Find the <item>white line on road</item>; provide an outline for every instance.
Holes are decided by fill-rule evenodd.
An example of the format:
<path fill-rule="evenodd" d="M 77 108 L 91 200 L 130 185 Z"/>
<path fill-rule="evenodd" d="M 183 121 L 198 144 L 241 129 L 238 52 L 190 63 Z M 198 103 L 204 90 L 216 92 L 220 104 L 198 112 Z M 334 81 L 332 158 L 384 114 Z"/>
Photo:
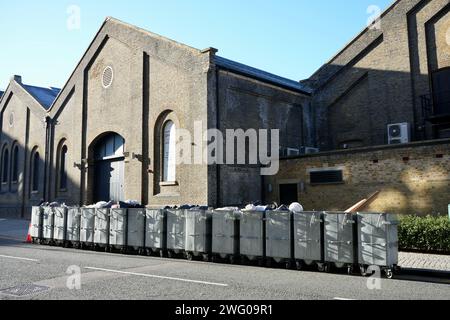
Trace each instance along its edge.
<path fill-rule="evenodd" d="M 13 259 L 17 260 L 21 260 L 33 262 L 39 262 L 39 260 L 27 258 L 18 257 L 12 256 L 0 255 L 0 258 Z"/>
<path fill-rule="evenodd" d="M 344 301 L 355 301 L 355 299 L 351 299 L 345 298 L 344 298 L 337 297 L 333 298 L 333 300 Z"/>
<path fill-rule="evenodd" d="M 129 272 L 114 270 L 98 268 L 90 267 L 85 267 L 85 269 L 96 271 L 101 271 L 111 273 L 123 274 L 128 275 L 132 275 L 142 277 L 154 278 L 161 279 L 177 281 L 193 283 L 209 285 L 224 287 L 228 287 L 228 284 L 216 283 L 203 281 L 199 281 L 186 279 L 177 278 L 161 276 L 152 275 L 146 274 Z"/>

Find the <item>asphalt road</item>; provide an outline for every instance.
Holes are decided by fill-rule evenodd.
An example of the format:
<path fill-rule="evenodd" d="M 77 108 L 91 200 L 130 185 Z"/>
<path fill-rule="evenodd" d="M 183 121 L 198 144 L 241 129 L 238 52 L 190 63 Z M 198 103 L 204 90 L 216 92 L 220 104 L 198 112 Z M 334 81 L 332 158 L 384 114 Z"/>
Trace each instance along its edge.
<path fill-rule="evenodd" d="M 367 284 L 369 279 L 356 276 L 349 276 L 342 274 L 325 274 L 314 272 L 302 272 L 244 266 L 240 266 L 134 256 L 128 256 L 70 249 L 24 244 L 24 231 L 27 227 L 27 222 L 0 219 L 0 299 L 59 299 L 94 300 L 98 299 L 193 300 L 315 300 L 420 299 L 441 299 L 450 300 L 450 279 L 431 279 L 409 276 L 402 276 L 394 280 L 381 279 L 381 289 L 369 290 Z M 81 288 L 77 288 L 77 271 L 80 271 Z M 25 296 L 17 297 L 21 293 L 30 293 Z M 3 291 L 12 288 L 16 290 Z M 76 273 L 67 273 L 68 270 Z"/>

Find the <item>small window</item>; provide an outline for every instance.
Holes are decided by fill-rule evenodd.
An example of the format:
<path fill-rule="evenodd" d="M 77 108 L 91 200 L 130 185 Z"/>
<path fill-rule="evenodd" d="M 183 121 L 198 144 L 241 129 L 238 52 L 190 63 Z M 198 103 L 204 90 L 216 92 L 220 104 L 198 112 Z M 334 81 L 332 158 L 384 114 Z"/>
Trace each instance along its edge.
<path fill-rule="evenodd" d="M 40 159 L 39 152 L 35 152 L 32 159 L 32 179 L 31 183 L 32 187 L 32 192 L 38 192 L 39 190 L 39 186 L 40 166 Z"/>
<path fill-rule="evenodd" d="M 12 159 L 12 168 L 11 177 L 12 183 L 16 183 L 18 182 L 19 168 L 19 147 L 16 145 L 13 150 Z"/>
<path fill-rule="evenodd" d="M 314 171 L 310 172 L 310 174 L 311 184 L 315 185 L 326 184 L 340 184 L 344 182 L 343 179 L 343 171 L 341 170 L 324 170 L 320 171 Z"/>
<path fill-rule="evenodd" d="M 60 154 L 59 173 L 59 189 L 62 190 L 66 190 L 67 188 L 67 174 L 66 170 L 67 164 L 67 156 L 68 150 L 67 146 L 64 145 L 61 150 Z"/>
<path fill-rule="evenodd" d="M 8 183 L 8 179 L 9 161 L 9 152 L 7 148 L 5 148 L 3 153 L 2 164 L 2 177 L 1 181 L 5 184 Z"/>
<path fill-rule="evenodd" d="M 175 125 L 172 121 L 168 121 L 164 126 L 163 135 L 163 177 L 162 182 L 175 182 L 176 180 L 176 129 Z"/>

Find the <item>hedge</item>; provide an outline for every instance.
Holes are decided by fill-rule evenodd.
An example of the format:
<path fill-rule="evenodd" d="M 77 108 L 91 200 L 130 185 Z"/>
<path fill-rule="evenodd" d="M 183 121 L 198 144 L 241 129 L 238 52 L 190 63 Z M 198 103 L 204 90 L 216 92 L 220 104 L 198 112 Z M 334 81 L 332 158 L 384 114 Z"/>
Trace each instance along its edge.
<path fill-rule="evenodd" d="M 439 217 L 429 216 L 425 217 L 409 216 L 405 216 L 401 218 L 401 222 L 399 226 L 399 249 L 405 251 L 415 251 L 435 253 L 450 253 L 450 221 L 448 217 Z"/>

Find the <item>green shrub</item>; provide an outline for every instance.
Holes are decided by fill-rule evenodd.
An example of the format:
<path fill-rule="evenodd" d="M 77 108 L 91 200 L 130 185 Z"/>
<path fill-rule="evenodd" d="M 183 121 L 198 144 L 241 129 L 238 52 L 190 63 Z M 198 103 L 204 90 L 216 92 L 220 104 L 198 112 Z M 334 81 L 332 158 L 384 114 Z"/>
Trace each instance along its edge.
<path fill-rule="evenodd" d="M 425 217 L 409 216 L 401 217 L 401 222 L 399 226 L 399 246 L 400 250 L 416 250 L 426 252 L 435 252 L 450 253 L 450 221 L 448 217 L 437 217 L 429 216 Z"/>

